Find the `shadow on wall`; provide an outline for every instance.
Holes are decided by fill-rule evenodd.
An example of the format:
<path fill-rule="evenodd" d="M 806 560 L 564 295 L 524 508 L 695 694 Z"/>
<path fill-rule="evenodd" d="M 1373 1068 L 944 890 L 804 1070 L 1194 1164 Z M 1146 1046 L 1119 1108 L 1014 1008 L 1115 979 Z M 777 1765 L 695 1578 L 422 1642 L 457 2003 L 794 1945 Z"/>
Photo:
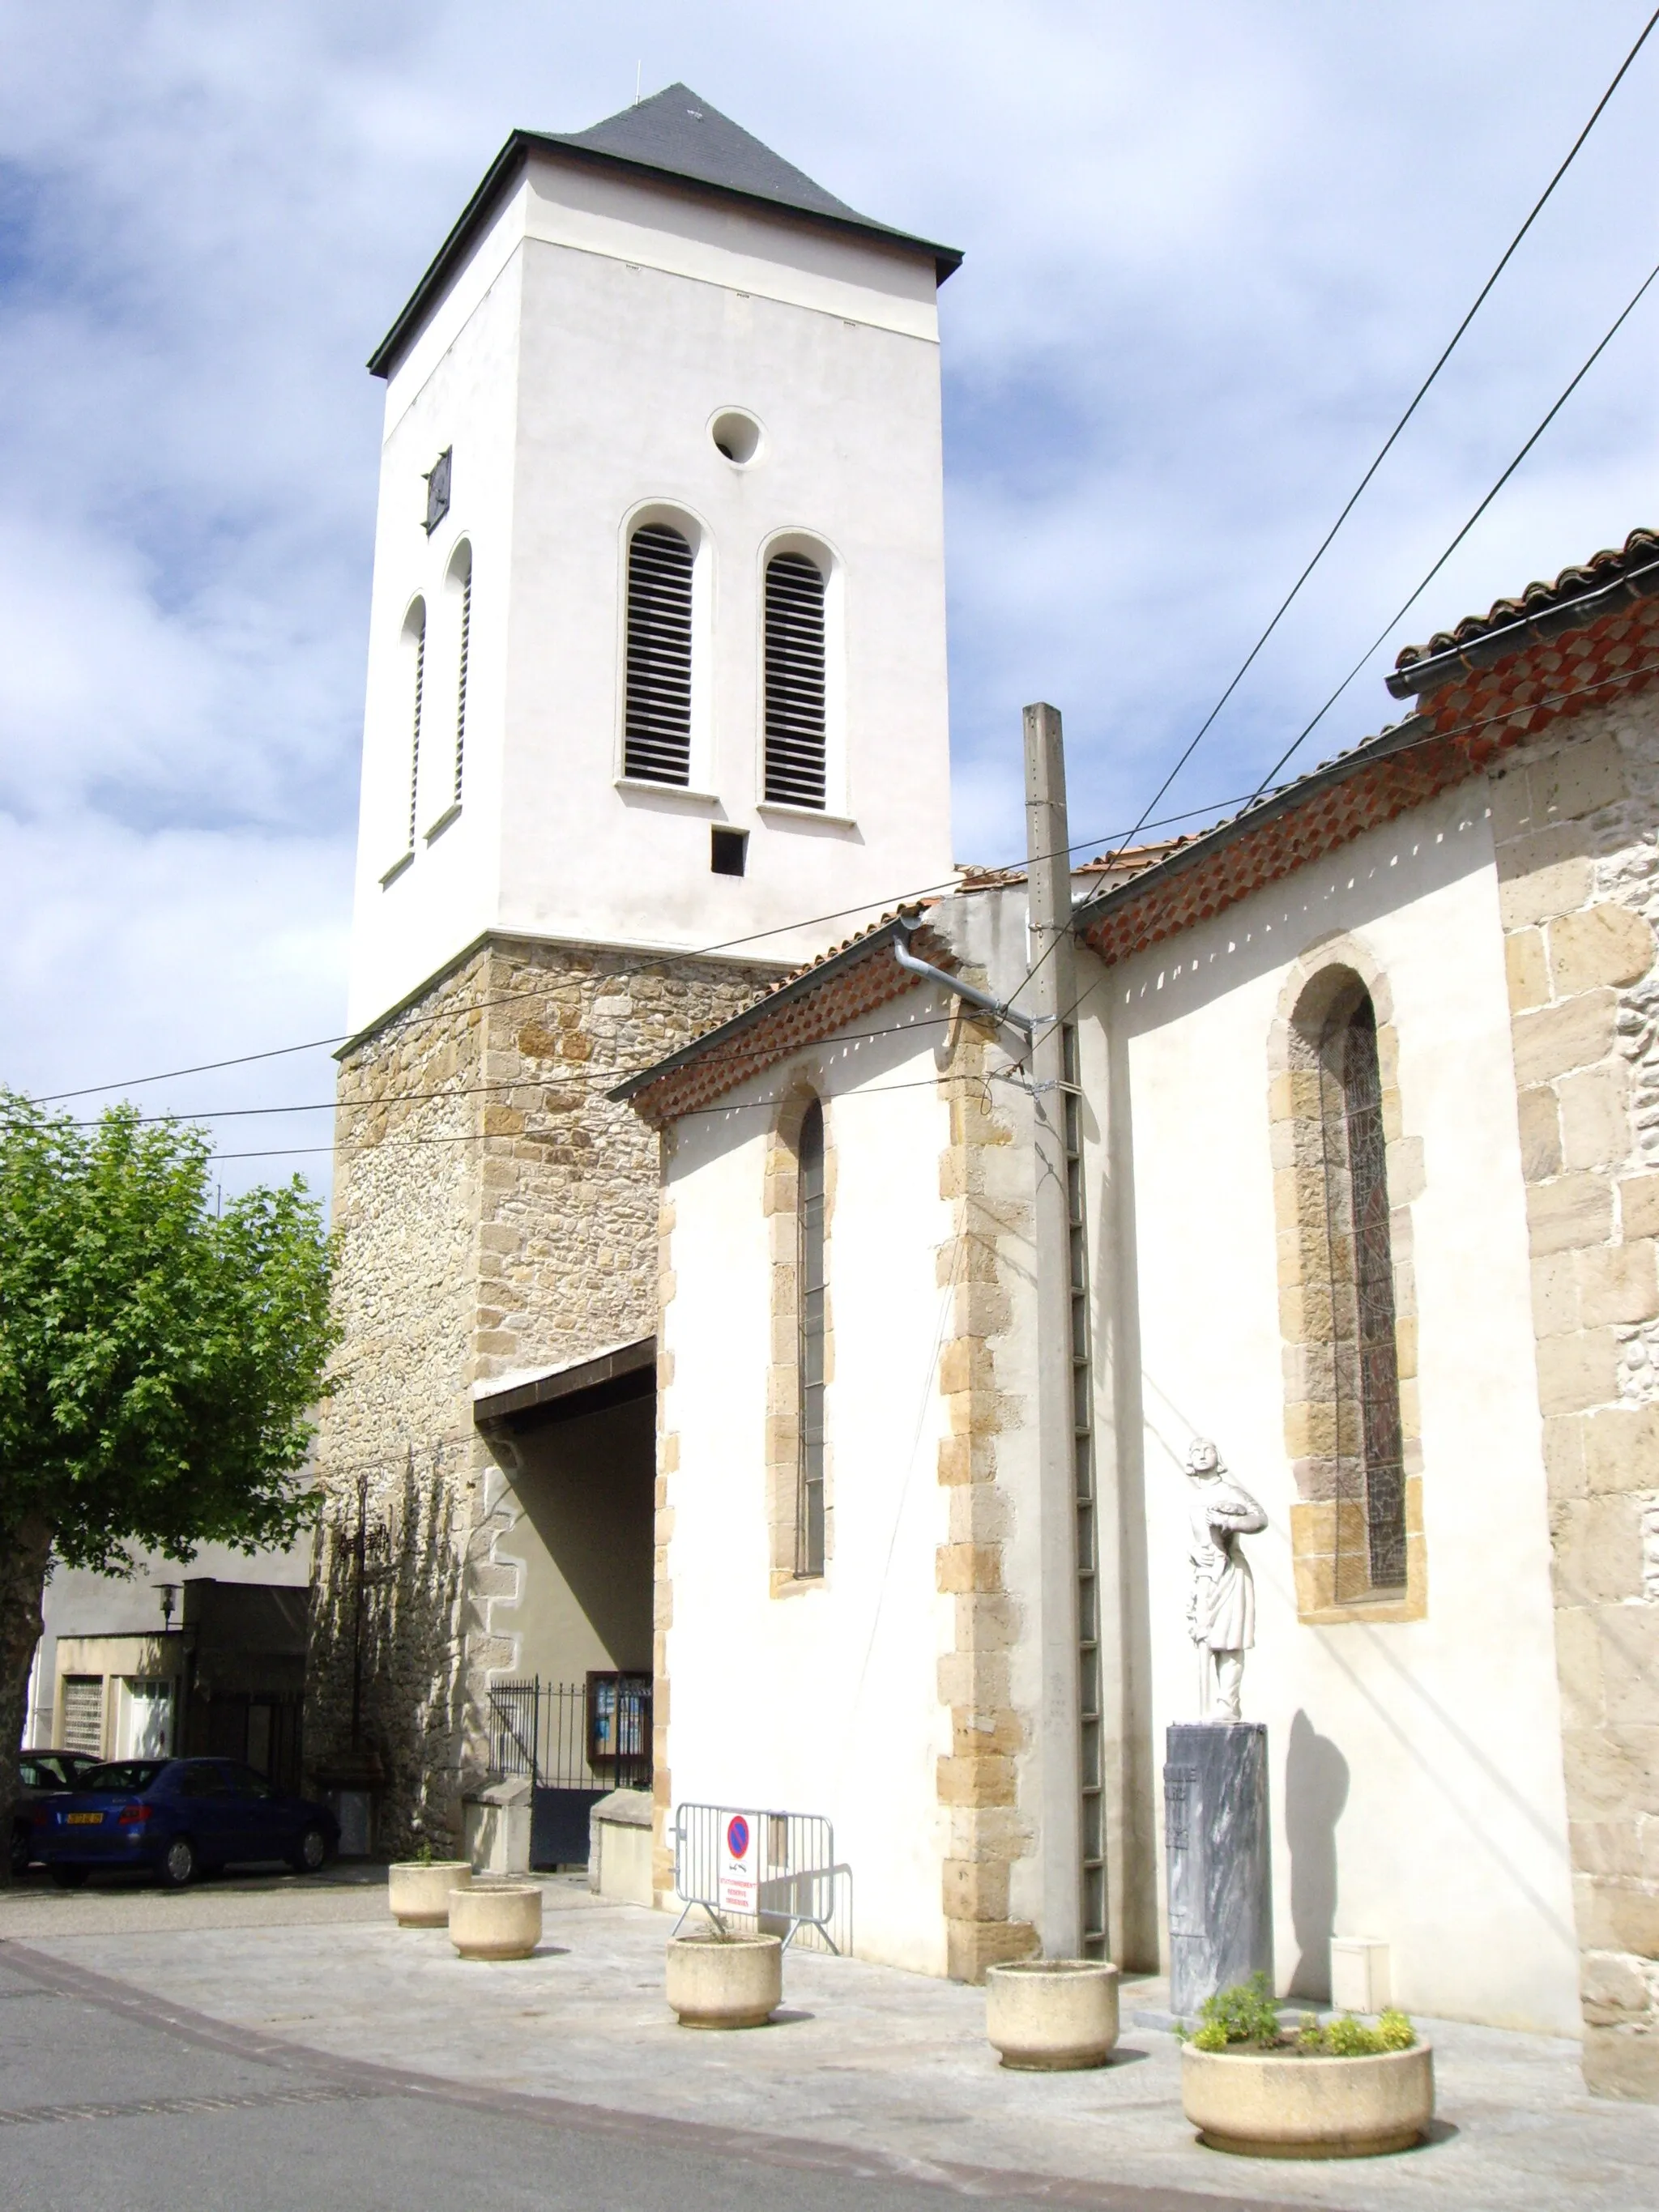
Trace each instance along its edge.
<path fill-rule="evenodd" d="M 1292 1720 L 1285 1773 L 1285 1834 L 1290 1854 L 1291 1916 L 1299 1955 L 1290 1982 L 1290 1995 L 1328 2000 L 1330 1993 L 1330 1949 L 1335 1925 L 1338 1895 L 1337 1825 L 1349 1795 L 1350 1768 L 1335 1742 L 1317 1734 L 1304 1709 L 1297 1711 Z"/>

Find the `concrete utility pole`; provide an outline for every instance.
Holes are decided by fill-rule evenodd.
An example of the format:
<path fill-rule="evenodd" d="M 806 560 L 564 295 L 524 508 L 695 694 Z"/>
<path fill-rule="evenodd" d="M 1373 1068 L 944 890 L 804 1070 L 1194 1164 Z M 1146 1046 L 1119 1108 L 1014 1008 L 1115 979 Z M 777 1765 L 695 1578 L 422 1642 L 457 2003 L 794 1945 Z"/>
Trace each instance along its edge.
<path fill-rule="evenodd" d="M 1061 718 L 1054 707 L 1037 702 L 1024 712 L 1030 949 L 1036 1174 L 1034 1232 L 1037 1279 L 1042 1751 L 1039 1846 L 1042 1872 L 1042 1942 L 1048 1956 L 1079 1956 L 1103 1929 L 1103 1916 L 1092 1910 L 1088 1863 L 1091 1833 L 1098 1867 L 1098 1776 L 1090 1820 L 1087 1728 L 1091 1725 L 1098 1764 L 1098 1697 L 1086 1694 L 1098 1677 L 1097 1656 L 1079 1680 L 1079 1595 L 1084 1596 L 1091 1636 L 1094 1622 L 1092 1484 L 1085 1243 L 1082 1232 L 1082 1182 L 1076 1112 L 1075 969 Z M 1086 1531 L 1087 1558 L 1079 1555 L 1079 1536 Z"/>

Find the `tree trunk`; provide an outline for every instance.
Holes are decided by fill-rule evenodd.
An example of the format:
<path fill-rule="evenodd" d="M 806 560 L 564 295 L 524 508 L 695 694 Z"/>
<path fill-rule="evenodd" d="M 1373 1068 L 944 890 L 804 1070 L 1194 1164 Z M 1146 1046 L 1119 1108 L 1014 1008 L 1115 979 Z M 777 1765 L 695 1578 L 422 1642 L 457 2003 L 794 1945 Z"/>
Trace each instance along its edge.
<path fill-rule="evenodd" d="M 6 1847 L 0 1857 L 0 1886 L 9 1882 L 13 1809 L 17 1790 L 17 1759 L 26 1710 L 30 1671 L 43 1629 L 42 1599 L 53 1529 L 43 1515 L 31 1514 L 0 1534 L 0 1843 Z"/>

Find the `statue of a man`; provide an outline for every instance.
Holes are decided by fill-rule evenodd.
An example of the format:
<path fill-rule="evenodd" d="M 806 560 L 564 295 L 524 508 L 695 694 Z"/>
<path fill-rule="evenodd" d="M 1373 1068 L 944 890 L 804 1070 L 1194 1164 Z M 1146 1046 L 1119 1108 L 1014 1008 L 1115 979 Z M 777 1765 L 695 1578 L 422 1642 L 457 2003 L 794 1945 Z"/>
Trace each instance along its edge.
<path fill-rule="evenodd" d="M 1252 1572 L 1237 1542 L 1240 1535 L 1261 1532 L 1267 1518 L 1257 1502 L 1227 1476 L 1214 1443 L 1200 1439 L 1193 1443 L 1185 1462 L 1189 1487 L 1191 1587 L 1188 1611 L 1188 1633 L 1200 1655 L 1200 1718 L 1238 1722 L 1244 1652 L 1254 1644 L 1255 1605 Z"/>

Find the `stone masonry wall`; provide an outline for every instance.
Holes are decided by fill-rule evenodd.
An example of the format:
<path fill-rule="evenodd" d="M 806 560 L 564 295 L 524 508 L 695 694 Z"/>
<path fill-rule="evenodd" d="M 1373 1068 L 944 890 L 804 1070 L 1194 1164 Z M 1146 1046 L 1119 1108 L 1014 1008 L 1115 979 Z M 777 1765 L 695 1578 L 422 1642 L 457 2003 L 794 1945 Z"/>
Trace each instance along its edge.
<path fill-rule="evenodd" d="M 937 1553 L 937 1588 L 954 1602 L 953 1648 L 939 1660 L 939 1697 L 951 1716 L 951 1751 L 938 1761 L 937 1795 L 950 1826 L 942 1886 L 950 1977 L 978 1983 L 989 1965 L 1033 1954 L 1041 1946 L 1035 1927 L 1011 1917 L 1011 1869 L 1034 1847 L 1031 1821 L 1018 1808 L 1018 1757 L 1031 1740 L 1030 1726 L 1015 1705 L 1011 1659 L 1022 1627 L 1018 1601 L 1006 1586 L 1003 1550 L 1012 1530 L 1012 1499 L 999 1476 L 999 1437 L 1024 1419 L 1024 1403 L 1000 1384 L 997 1344 L 1013 1327 L 1012 1303 L 1003 1282 L 1001 1242 L 1008 1231 L 1030 1233 L 1030 1197 L 1015 1194 L 1010 1175 L 1028 1164 L 1006 1121 L 998 1115 L 985 1078 L 987 1026 L 963 1019 L 958 1006 L 940 1090 L 950 1109 L 950 1142 L 940 1160 L 940 1195 L 952 1206 L 952 1233 L 937 1253 L 939 1284 L 952 1294 L 938 1384 L 949 1412 L 949 1431 L 938 1444 L 938 1480 L 949 1493 L 949 1540 Z"/>
<path fill-rule="evenodd" d="M 514 1643 L 493 1618 L 497 1602 L 516 1597 L 520 1568 L 496 1554 L 516 1516 L 502 1467 L 472 1424 L 472 1386 L 481 1380 L 564 1364 L 655 1330 L 658 1292 L 658 1139 L 629 1109 L 605 1101 L 606 1088 L 737 1012 L 776 976 L 773 968 L 499 938 L 483 945 L 342 1056 L 337 1109 L 335 1223 L 343 1243 L 337 1293 L 346 1333 L 318 1443 L 325 1513 L 313 1612 L 307 1727 L 307 1764 L 325 1768 L 351 1753 L 355 1698 L 359 1749 L 378 1758 L 385 1774 L 380 1842 L 397 1850 L 422 1834 L 458 1841 L 459 1794 L 488 1757 L 481 1727 L 489 1679 L 514 1670 Z M 368 1528 L 362 1577 L 356 1556 L 360 1513 Z"/>
<path fill-rule="evenodd" d="M 1659 708 L 1643 696 L 1601 708 L 1516 755 L 1491 781 L 1534 1270 L 1534 1326 L 1551 1513 L 1566 1788 L 1582 1969 L 1587 2084 L 1603 2093 L 1659 2100 L 1659 976 L 1654 967 L 1659 912 Z"/>

